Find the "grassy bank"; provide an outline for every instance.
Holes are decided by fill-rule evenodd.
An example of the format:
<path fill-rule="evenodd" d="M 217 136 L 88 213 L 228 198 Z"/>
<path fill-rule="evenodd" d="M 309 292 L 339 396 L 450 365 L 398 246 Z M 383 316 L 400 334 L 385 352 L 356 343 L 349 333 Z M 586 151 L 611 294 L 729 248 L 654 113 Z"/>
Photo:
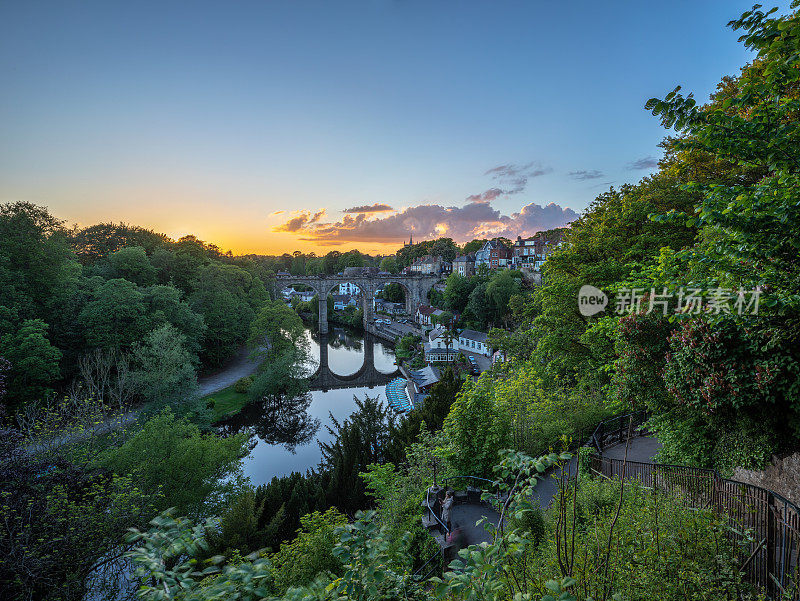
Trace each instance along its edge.
<path fill-rule="evenodd" d="M 213 399 L 214 403 L 212 410 L 214 415 L 213 420 L 215 423 L 238 413 L 244 408 L 247 403 L 247 393 L 240 393 L 235 391 L 235 384 L 228 387 L 203 397 L 202 402 L 207 403 Z"/>

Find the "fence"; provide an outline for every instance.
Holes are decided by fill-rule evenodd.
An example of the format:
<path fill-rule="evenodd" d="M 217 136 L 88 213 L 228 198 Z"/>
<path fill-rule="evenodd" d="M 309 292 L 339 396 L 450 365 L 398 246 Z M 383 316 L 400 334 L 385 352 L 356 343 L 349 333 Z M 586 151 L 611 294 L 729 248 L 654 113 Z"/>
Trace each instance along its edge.
<path fill-rule="evenodd" d="M 632 436 L 637 436 L 647 434 L 644 425 L 648 418 L 647 412 L 643 410 L 636 412 L 611 418 L 600 422 L 591 435 L 585 446 L 589 446 L 594 447 L 601 455 L 605 448 L 619 444 L 626 441 L 629 430 Z"/>
<path fill-rule="evenodd" d="M 746 547 L 740 568 L 749 582 L 764 590 L 772 597 L 798 598 L 800 575 L 797 568 L 800 563 L 800 509 L 778 493 L 752 485 L 724 478 L 714 470 L 684 466 L 636 462 L 609 458 L 601 455 L 592 457 L 592 468 L 594 472 L 611 479 L 637 480 L 645 487 L 677 495 L 690 507 L 713 510 L 727 518 L 732 539 Z M 638 434 L 645 419 L 634 425 L 641 416 L 633 414 L 614 420 L 605 426 L 601 423 L 589 443 L 600 451 L 614 441 L 624 442 L 629 426 Z"/>

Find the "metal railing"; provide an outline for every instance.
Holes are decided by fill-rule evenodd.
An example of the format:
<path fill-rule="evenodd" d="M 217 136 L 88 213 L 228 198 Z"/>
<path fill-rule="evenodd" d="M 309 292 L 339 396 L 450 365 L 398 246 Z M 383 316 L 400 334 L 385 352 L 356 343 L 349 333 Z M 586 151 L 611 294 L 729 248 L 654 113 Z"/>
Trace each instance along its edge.
<path fill-rule="evenodd" d="M 647 433 L 643 426 L 649 417 L 647 411 L 641 409 L 640 411 L 618 416 L 601 421 L 596 427 L 592 433 L 589 439 L 584 446 L 592 446 L 601 454 L 606 447 L 613 446 L 626 441 L 629 429 L 635 437 Z"/>
<path fill-rule="evenodd" d="M 601 453 L 592 457 L 592 470 L 599 475 L 611 479 L 641 482 L 641 486 L 675 495 L 687 506 L 699 509 L 707 509 L 725 517 L 730 528 L 729 535 L 733 541 L 746 547 L 740 569 L 748 582 L 764 590 L 772 597 L 798 599 L 800 594 L 800 508 L 781 495 L 768 489 L 722 477 L 716 470 L 678 465 L 639 462 L 602 456 L 603 449 L 614 444 L 626 443 L 629 430 L 634 437 L 647 433 L 643 426 L 647 418 L 646 412 L 637 412 L 600 423 L 587 444 Z"/>
<path fill-rule="evenodd" d="M 430 514 L 439 524 L 445 535 L 449 534 L 450 531 L 446 525 L 442 521 L 437 514 L 436 510 L 434 508 L 436 503 L 438 500 L 437 498 L 432 506 L 430 498 L 431 493 L 431 489 L 429 487 L 426 493 L 426 502 L 427 508 Z"/>

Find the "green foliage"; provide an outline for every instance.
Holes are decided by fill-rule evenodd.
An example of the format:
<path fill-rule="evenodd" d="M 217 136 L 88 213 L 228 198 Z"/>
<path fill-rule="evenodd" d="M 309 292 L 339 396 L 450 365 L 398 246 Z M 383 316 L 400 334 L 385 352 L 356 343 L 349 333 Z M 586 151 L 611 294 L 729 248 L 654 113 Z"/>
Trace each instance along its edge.
<path fill-rule="evenodd" d="M 403 478 L 393 466 L 372 466 L 367 477 L 382 502 L 377 512 L 358 512 L 354 523 L 336 527 L 332 555 L 339 563 L 334 565 L 327 556 L 329 527 L 341 516 L 312 516 L 323 524 L 315 530 L 320 541 L 316 548 L 308 548 L 314 534 L 307 528 L 294 545 L 278 553 L 282 568 L 254 555 L 224 565 L 218 557 L 203 572 L 197 558 L 204 550 L 203 529 L 165 515 L 154 521 L 149 533 L 134 531 L 131 540 L 137 544 L 130 554 L 143 580 L 139 592 L 143 599 L 167 599 L 179 592 L 195 599 L 258 597 L 272 601 L 357 599 L 367 601 L 389 599 L 430 600 L 505 599 L 553 601 L 557 599 L 656 599 L 673 600 L 720 598 L 755 599 L 737 569 L 745 551 L 734 546 L 723 521 L 705 509 L 687 509 L 680 499 L 631 484 L 584 479 L 579 489 L 560 482 L 560 492 L 552 509 L 543 515 L 530 501 L 534 486 L 547 470 L 570 456 L 552 454 L 536 458 L 506 450 L 495 470 L 495 485 L 506 499 L 500 511 L 507 519 L 503 527 L 485 524 L 492 536 L 491 542 L 462 549 L 443 576 L 422 584 L 410 575 L 409 535 L 400 536 L 390 525 L 382 525 L 381 514 L 398 515 L 391 502 L 405 498 Z M 285 591 L 272 583 L 299 553 L 299 585 Z"/>
<path fill-rule="evenodd" d="M 397 283 L 392 282 L 385 285 L 380 296 L 384 299 L 391 302 L 401 303 L 405 301 L 405 292 L 402 286 Z"/>
<path fill-rule="evenodd" d="M 536 456 L 562 446 L 564 438 L 581 441 L 609 413 L 603 397 L 567 390 L 543 376 L 544 368 L 532 362 L 512 362 L 494 370 L 496 373 L 485 372 L 478 380 L 468 379 L 444 424 L 444 430 L 450 444 L 450 460 L 461 475 L 484 475 L 496 461 L 496 454 L 499 448 L 510 447 Z"/>
<path fill-rule="evenodd" d="M 399 270 L 410 265 L 415 259 L 430 255 L 437 257 L 441 257 L 444 261 L 452 262 L 459 253 L 459 247 L 449 238 L 440 238 L 435 240 L 428 240 L 418 243 L 401 247 L 396 253 L 396 264 Z"/>
<path fill-rule="evenodd" d="M 305 586 L 311 583 L 318 575 L 341 574 L 341 565 L 332 552 L 337 541 L 336 530 L 347 524 L 347 517 L 333 507 L 322 513 L 315 511 L 300 518 L 301 527 L 297 530 L 296 537 L 290 541 L 283 543 L 278 551 L 269 556 L 272 568 L 274 581 L 278 594 L 282 594 L 291 587 Z"/>
<path fill-rule="evenodd" d="M 295 399 L 308 392 L 308 379 L 304 362 L 306 355 L 303 350 L 293 347 L 286 348 L 280 353 L 273 347 L 268 354 L 269 358 L 262 363 L 258 371 L 254 376 L 246 394 L 249 402 L 253 402 L 268 399 L 276 400 L 283 399 Z"/>
<path fill-rule="evenodd" d="M 744 556 L 729 540 L 722 517 L 705 510 L 691 510 L 683 506 L 679 498 L 647 490 L 635 484 L 626 484 L 622 491 L 618 482 L 584 479 L 578 491 L 564 489 L 549 515 L 547 544 L 532 559 L 526 571 L 534 590 L 546 592 L 545 579 L 564 570 L 576 581 L 574 588 L 588 598 L 607 598 L 608 591 L 624 599 L 656 599 L 672 600 L 722 598 L 737 598 L 745 588 L 737 567 Z M 574 515 L 575 519 L 563 519 Z"/>
<path fill-rule="evenodd" d="M 265 344 L 269 345 L 267 356 L 276 356 L 284 354 L 289 349 L 303 350 L 307 345 L 305 339 L 305 326 L 298 314 L 280 300 L 267 301 L 251 323 L 248 343 L 254 352 L 264 354 L 261 350 Z"/>
<path fill-rule="evenodd" d="M 213 434 L 202 434 L 196 426 L 184 418 L 176 418 L 170 409 L 164 409 L 146 422 L 141 429 L 123 444 L 104 452 L 99 460 L 98 465 L 135 480 L 139 489 L 146 494 L 161 496 L 156 508 L 161 510 L 174 506 L 179 513 L 201 516 L 203 511 L 217 507 L 238 485 L 236 477 L 240 469 L 240 460 L 246 453 L 245 447 L 246 435 L 234 435 L 226 438 Z"/>
<path fill-rule="evenodd" d="M 103 347 L 128 346 L 141 339 L 147 330 L 147 317 L 143 294 L 134 283 L 124 279 L 112 279 L 103 283 L 91 296 L 78 317 L 83 328 L 86 341 L 90 346 Z"/>
<path fill-rule="evenodd" d="M 107 256 L 111 271 L 110 279 L 119 278 L 130 281 L 140 286 L 148 286 L 156 283 L 157 270 L 151 263 L 144 248 L 140 246 L 134 246 L 130 247 L 123 247 Z"/>
<path fill-rule="evenodd" d="M 168 324 L 149 332 L 140 343 L 134 343 L 132 353 L 134 366 L 131 375 L 133 385 L 146 401 L 164 403 L 172 401 L 184 400 L 191 397 L 195 392 L 197 387 L 196 377 L 191 355 L 185 347 L 185 337 L 175 328 Z"/>
<path fill-rule="evenodd" d="M 498 461 L 498 454 L 501 449 L 507 447 L 510 440 L 511 419 L 505 407 L 494 392 L 493 382 L 488 373 L 484 372 L 477 380 L 469 378 L 465 382 L 444 423 L 443 431 L 448 442 L 447 458 L 460 475 L 485 476 Z"/>
<path fill-rule="evenodd" d="M 43 320 L 24 320 L 16 332 L 7 334 L 0 339 L 0 352 L 10 364 L 10 370 L 8 374 L 8 388 L 4 401 L 8 405 L 14 407 L 29 401 L 43 399 L 52 393 L 51 383 L 59 377 L 59 362 L 61 358 L 61 352 L 50 344 L 47 334 L 48 326 Z"/>
<path fill-rule="evenodd" d="M 406 334 L 395 343 L 395 355 L 397 358 L 402 360 L 411 358 L 419 352 L 419 346 L 421 342 L 421 337 L 411 334 Z"/>
<path fill-rule="evenodd" d="M 247 272 L 235 266 L 211 263 L 198 268 L 196 274 L 196 281 L 200 284 L 188 298 L 193 310 L 202 315 L 207 326 L 204 346 L 201 359 L 205 365 L 217 366 L 237 351 L 239 346 L 247 337 L 254 314 L 247 298 L 251 278 Z"/>
<path fill-rule="evenodd" d="M 388 256 L 383 258 L 380 263 L 380 270 L 385 271 L 391 273 L 397 273 L 398 269 L 396 258 L 392 256 Z"/>
<path fill-rule="evenodd" d="M 674 327 L 667 319 L 658 316 L 636 314 L 619 318 L 618 337 L 616 345 L 619 356 L 616 361 L 611 393 L 615 406 L 620 413 L 643 408 L 647 408 L 656 413 L 669 408 L 671 402 L 668 396 L 663 378 L 663 363 L 669 349 L 669 339 Z"/>
<path fill-rule="evenodd" d="M 236 381 L 234 385 L 234 389 L 236 393 L 241 394 L 246 394 L 252 386 L 253 382 L 253 376 L 245 376 Z"/>
<path fill-rule="evenodd" d="M 37 403 L 28 408 L 20 430 L 0 430 L 0 516 L 3 526 L 0 542 L 0 585 L 4 599 L 76 600 L 100 595 L 97 566 L 105 566 L 103 573 L 112 577 L 119 574 L 118 561 L 123 550 L 119 543 L 128 526 L 144 526 L 154 514 L 158 495 L 149 495 L 140 489 L 133 479 L 97 468 L 91 464 L 99 446 L 113 442 L 113 436 L 98 437 L 92 427 L 105 419 L 105 407 L 98 401 L 62 401 L 50 404 Z M 54 434 L 63 437 L 57 444 L 52 443 Z"/>
<path fill-rule="evenodd" d="M 356 409 L 346 420 L 340 422 L 331 415 L 332 426 L 326 426 L 332 437 L 331 442 L 319 442 L 322 455 L 320 467 L 328 479 L 327 489 L 336 493 L 336 505 L 341 511 L 351 514 L 363 507 L 366 499 L 366 490 L 360 475 L 369 465 L 385 462 L 388 458 L 388 452 L 391 440 L 390 434 L 394 428 L 394 417 L 378 397 L 372 398 L 365 396 L 364 400 L 354 397 Z"/>

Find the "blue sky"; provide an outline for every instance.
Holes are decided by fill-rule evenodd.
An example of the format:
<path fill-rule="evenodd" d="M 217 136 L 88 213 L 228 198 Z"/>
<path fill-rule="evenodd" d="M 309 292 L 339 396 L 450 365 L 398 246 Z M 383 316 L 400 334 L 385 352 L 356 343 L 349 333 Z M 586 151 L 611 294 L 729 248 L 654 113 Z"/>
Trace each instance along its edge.
<path fill-rule="evenodd" d="M 741 1 L 483 2 L 391 1 L 317 2 L 277 1 L 216 3 L 190 2 L 3 2 L 0 6 L 0 201 L 25 200 L 43 204 L 69 222 L 127 221 L 178 236 L 189 232 L 239 252 L 346 249 L 383 250 L 413 231 L 418 239 L 443 232 L 461 239 L 471 234 L 536 230 L 577 214 L 608 186 L 636 181 L 650 171 L 631 168 L 635 161 L 659 156 L 657 145 L 666 132 L 642 106 L 649 97 L 665 94 L 678 83 L 704 101 L 722 76 L 734 73 L 751 58 L 725 24 L 752 5 Z M 394 212 L 342 213 L 347 207 L 387 204 Z M 491 189 L 490 202 L 467 202 Z"/>

